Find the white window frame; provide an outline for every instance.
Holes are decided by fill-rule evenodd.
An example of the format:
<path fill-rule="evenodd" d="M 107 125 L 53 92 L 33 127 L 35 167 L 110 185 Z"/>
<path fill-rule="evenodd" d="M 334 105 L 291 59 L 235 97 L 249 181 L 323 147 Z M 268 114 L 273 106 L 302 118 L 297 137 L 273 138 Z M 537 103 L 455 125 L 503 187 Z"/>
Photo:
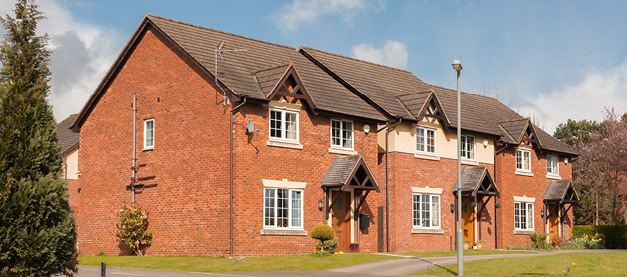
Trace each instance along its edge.
<path fill-rule="evenodd" d="M 441 229 L 442 222 L 441 221 L 441 199 L 440 195 L 434 194 L 416 193 L 412 193 L 412 223 L 413 229 Z M 427 196 L 429 201 L 428 203 L 429 211 L 429 226 L 422 226 L 422 215 L 423 213 L 421 205 L 421 200 L 423 196 Z M 434 218 L 433 201 L 434 197 L 438 199 L 437 215 L 438 225 L 436 226 L 433 225 Z M 416 203 L 415 199 L 417 196 L 419 200 L 418 203 L 418 210 L 416 210 Z M 416 214 L 418 216 L 416 219 Z"/>
<path fill-rule="evenodd" d="M 516 171 L 521 172 L 531 172 L 531 152 L 529 149 L 525 149 L 517 148 L 516 151 L 515 159 L 516 165 Z M 525 154 L 528 155 L 528 164 L 526 164 L 526 169 L 525 166 Z M 520 168 L 519 165 L 519 157 L 520 159 Z"/>
<path fill-rule="evenodd" d="M 530 202 L 524 202 L 514 201 L 514 229 L 517 231 L 534 231 L 534 203 Z M 524 211 L 525 215 L 523 217 L 522 213 Z"/>
<path fill-rule="evenodd" d="M 155 122 L 154 118 L 152 119 L 150 119 L 144 120 L 144 149 L 154 149 L 155 141 Z M 148 145 L 147 143 L 148 137 L 148 131 L 147 126 L 149 122 L 152 122 L 152 145 Z"/>
<path fill-rule="evenodd" d="M 547 175 L 555 176 L 559 176 L 559 157 L 556 155 L 548 155 L 547 158 Z"/>
<path fill-rule="evenodd" d="M 437 147 L 436 130 L 431 128 L 420 127 L 416 127 L 416 152 L 420 154 L 431 155 L 436 155 L 437 151 Z M 433 152 L 428 151 L 429 132 L 433 132 Z M 419 131 L 424 131 L 424 135 L 422 138 L 422 145 L 424 149 L 420 150 L 418 146 L 421 139 L 419 135 Z"/>
<path fill-rule="evenodd" d="M 476 149 L 475 144 L 476 140 L 474 136 L 466 135 L 461 135 L 462 142 L 461 145 L 461 155 L 462 159 L 475 161 L 476 157 Z M 468 138 L 472 138 L 472 143 L 468 143 Z M 472 151 L 468 151 L 469 147 L 470 146 L 472 147 Z M 464 156 L 464 152 L 466 153 Z"/>
<path fill-rule="evenodd" d="M 273 141 L 277 141 L 291 143 L 299 143 L 299 112 L 287 110 L 271 108 L 270 107 L 268 115 L 269 117 L 268 126 L 268 130 L 269 140 Z M 292 114 L 296 116 L 296 139 L 290 139 L 286 138 L 286 133 L 287 131 L 285 127 L 286 119 L 286 114 Z M 281 112 L 280 127 L 281 127 L 280 132 L 281 137 L 275 137 L 271 136 L 272 120 L 272 112 Z"/>
<path fill-rule="evenodd" d="M 263 193 L 263 224 L 264 229 L 285 230 L 303 230 L 304 220 L 304 190 L 300 189 L 278 188 L 265 187 Z M 278 190 L 283 190 L 287 191 L 288 197 L 288 227 L 278 227 L 278 203 L 277 199 L 278 195 Z M 274 205 L 273 209 L 274 215 L 274 224 L 267 224 L 266 219 L 270 217 L 266 216 L 266 191 L 274 191 Z M 293 199 L 293 192 L 300 192 L 300 226 L 293 226 L 293 209 L 292 205 Z"/>
<path fill-rule="evenodd" d="M 331 148 L 350 150 L 354 150 L 354 122 L 350 120 L 340 119 L 331 119 L 330 138 Z M 351 147 L 344 147 L 343 143 L 345 139 L 344 134 L 345 130 L 344 127 L 344 123 L 350 123 L 351 127 L 350 131 L 351 135 L 350 142 L 351 140 Z M 340 130 L 340 137 L 339 135 L 340 145 L 334 144 L 333 125 L 334 122 L 338 122 L 340 125 L 339 132 Z"/>

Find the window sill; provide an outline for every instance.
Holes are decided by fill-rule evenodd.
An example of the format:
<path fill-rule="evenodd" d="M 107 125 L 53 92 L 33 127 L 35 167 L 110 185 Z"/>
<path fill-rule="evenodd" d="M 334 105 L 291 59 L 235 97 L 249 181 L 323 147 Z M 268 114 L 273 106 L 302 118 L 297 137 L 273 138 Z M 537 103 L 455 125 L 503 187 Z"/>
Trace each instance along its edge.
<path fill-rule="evenodd" d="M 303 230 L 278 230 L 262 229 L 261 231 L 261 235 L 268 236 L 307 236 L 307 231 Z"/>
<path fill-rule="evenodd" d="M 145 148 L 141 151 L 143 152 L 150 151 L 154 150 L 154 148 Z"/>
<path fill-rule="evenodd" d="M 444 231 L 441 229 L 417 229 L 415 228 L 411 230 L 412 235 L 413 234 L 444 234 Z"/>
<path fill-rule="evenodd" d="M 287 142 L 277 141 L 267 140 L 267 146 L 280 147 L 296 149 L 302 150 L 304 146 L 298 143 Z"/>
<path fill-rule="evenodd" d="M 520 171 L 516 171 L 515 174 L 517 175 L 526 176 L 533 177 L 534 175 L 533 173 L 529 172 Z"/>
<path fill-rule="evenodd" d="M 415 153 L 414 156 L 416 158 L 430 160 L 434 160 L 439 161 L 440 159 L 441 158 L 434 154 L 420 153 Z"/>
<path fill-rule="evenodd" d="M 563 179 L 558 175 L 555 175 L 547 174 L 546 177 L 548 179 L 552 179 L 559 180 Z"/>
<path fill-rule="evenodd" d="M 531 234 L 535 232 L 534 230 L 514 230 L 514 235 L 527 235 Z"/>
<path fill-rule="evenodd" d="M 473 165 L 477 166 L 480 164 L 477 161 L 473 160 L 468 160 L 462 159 L 461 162 L 461 164 L 468 165 Z"/>
<path fill-rule="evenodd" d="M 359 152 L 350 149 L 346 149 L 334 148 L 332 147 L 328 149 L 329 153 L 339 154 L 348 155 L 357 155 L 358 153 Z"/>

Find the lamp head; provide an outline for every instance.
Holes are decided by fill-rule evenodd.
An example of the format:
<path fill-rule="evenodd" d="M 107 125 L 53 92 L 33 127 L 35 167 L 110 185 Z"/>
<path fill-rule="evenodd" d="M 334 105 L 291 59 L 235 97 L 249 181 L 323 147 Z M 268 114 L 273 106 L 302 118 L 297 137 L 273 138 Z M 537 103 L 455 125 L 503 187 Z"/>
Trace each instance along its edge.
<path fill-rule="evenodd" d="M 456 72 L 460 72 L 462 70 L 462 66 L 460 60 L 457 59 L 453 61 L 452 65 L 454 69 Z"/>

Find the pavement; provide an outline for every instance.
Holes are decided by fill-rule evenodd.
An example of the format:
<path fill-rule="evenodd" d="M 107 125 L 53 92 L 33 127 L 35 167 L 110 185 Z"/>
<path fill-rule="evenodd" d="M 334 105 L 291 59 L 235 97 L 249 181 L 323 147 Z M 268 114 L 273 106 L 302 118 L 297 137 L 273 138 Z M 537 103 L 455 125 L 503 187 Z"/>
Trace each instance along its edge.
<path fill-rule="evenodd" d="M 298 276 L 405 276 L 436 267 L 441 267 L 451 265 L 457 263 L 456 256 L 438 257 L 428 257 L 423 258 L 419 257 L 380 253 L 380 255 L 388 255 L 400 257 L 397 259 L 392 259 L 373 262 L 325 271 L 256 272 L 234 273 L 210 273 L 188 272 L 122 268 L 108 267 L 106 271 L 106 276 L 111 277 L 182 277 L 214 276 L 249 277 Z M 547 256 L 549 255 L 579 253 L 597 253 L 618 252 L 627 251 L 627 250 L 618 250 L 601 249 L 597 250 L 562 250 L 547 252 L 541 252 L 526 254 L 498 254 L 484 255 L 464 256 L 464 262 L 509 257 Z M 86 266 L 79 266 L 79 272 L 76 276 L 82 277 L 89 276 L 100 276 L 100 267 Z"/>

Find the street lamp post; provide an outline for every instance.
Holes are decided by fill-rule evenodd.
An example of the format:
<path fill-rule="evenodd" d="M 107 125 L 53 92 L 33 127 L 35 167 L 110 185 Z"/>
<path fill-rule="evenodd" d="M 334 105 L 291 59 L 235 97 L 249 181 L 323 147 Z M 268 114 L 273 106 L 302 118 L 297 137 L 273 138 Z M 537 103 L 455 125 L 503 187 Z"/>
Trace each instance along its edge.
<path fill-rule="evenodd" d="M 463 276 L 463 249 L 462 226 L 462 213 L 461 180 L 461 118 L 460 73 L 462 69 L 461 61 L 455 59 L 452 64 L 453 68 L 457 73 L 457 169 L 458 173 L 457 180 L 457 231 L 456 235 L 457 249 L 457 266 L 458 276 Z"/>

